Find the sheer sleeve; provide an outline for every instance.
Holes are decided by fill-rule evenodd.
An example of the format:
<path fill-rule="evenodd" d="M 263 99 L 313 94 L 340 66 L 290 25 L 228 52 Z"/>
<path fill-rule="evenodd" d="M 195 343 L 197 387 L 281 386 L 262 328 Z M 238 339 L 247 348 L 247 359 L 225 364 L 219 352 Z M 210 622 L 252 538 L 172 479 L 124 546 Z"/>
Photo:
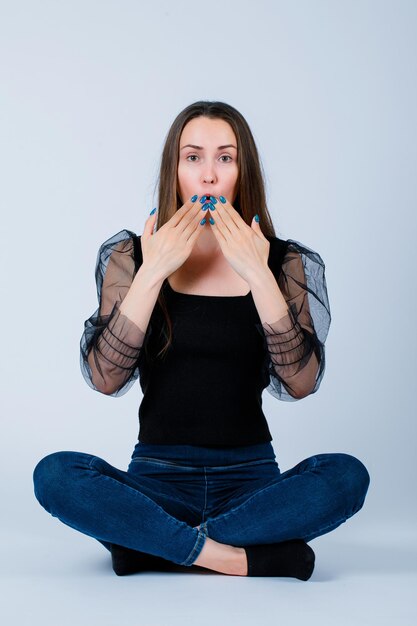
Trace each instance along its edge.
<path fill-rule="evenodd" d="M 330 327 L 331 317 L 325 274 L 325 265 L 320 255 L 299 242 L 287 239 L 287 246 L 278 275 L 277 283 L 288 305 L 288 314 L 273 322 L 256 325 L 263 337 L 266 351 L 266 365 L 270 382 L 266 390 L 279 400 L 294 401 L 316 392 L 321 384 L 325 368 L 325 341 Z"/>
<path fill-rule="evenodd" d="M 95 271 L 96 284 L 99 307 L 84 323 L 84 330 L 80 343 L 80 363 L 82 375 L 91 388 L 104 394 L 116 397 L 125 394 L 139 377 L 139 372 L 137 363 L 145 334 L 132 320 L 121 313 L 119 307 L 131 285 L 136 271 L 134 233 L 127 230 L 122 230 L 101 245 L 98 252 Z"/>

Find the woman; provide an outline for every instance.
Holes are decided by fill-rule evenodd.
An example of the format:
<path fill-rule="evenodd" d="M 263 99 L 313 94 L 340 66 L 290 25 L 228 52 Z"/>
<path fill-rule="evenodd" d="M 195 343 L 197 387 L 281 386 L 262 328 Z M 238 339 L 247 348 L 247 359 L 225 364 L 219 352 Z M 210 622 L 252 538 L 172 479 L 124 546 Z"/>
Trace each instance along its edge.
<path fill-rule="evenodd" d="M 196 566 L 231 575 L 289 576 L 308 581 L 314 569 L 315 554 L 307 542 L 336 528 L 362 508 L 371 478 L 362 462 L 348 453 L 315 454 L 281 474 L 262 407 L 261 393 L 265 388 L 279 400 L 296 401 L 318 391 L 325 368 L 324 344 L 331 320 L 323 263 L 319 254 L 299 242 L 277 238 L 267 208 L 258 152 L 247 122 L 238 111 L 226 103 L 201 101 L 188 106 L 177 116 L 167 136 L 162 157 L 159 187 L 159 212 L 151 211 L 141 236 L 124 229 L 102 244 L 97 257 L 96 277 L 99 308 L 86 322 L 80 345 L 80 364 L 85 381 L 95 390 L 115 398 L 127 392 L 138 377 L 144 395 L 139 408 L 139 436 L 126 472 L 89 453 L 67 451 L 54 452 L 41 459 L 33 471 L 35 494 L 42 507 L 65 524 L 100 541 L 111 552 L 113 569 L 118 576 L 148 569 L 160 570 Z"/>

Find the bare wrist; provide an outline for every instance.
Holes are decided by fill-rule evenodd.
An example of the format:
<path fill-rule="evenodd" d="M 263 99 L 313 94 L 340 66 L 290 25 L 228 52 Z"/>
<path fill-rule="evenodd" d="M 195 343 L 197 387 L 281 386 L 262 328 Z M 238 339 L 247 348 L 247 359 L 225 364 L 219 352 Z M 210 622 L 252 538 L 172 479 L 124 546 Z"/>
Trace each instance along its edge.
<path fill-rule="evenodd" d="M 139 268 L 136 276 L 139 276 L 141 281 L 145 282 L 150 289 L 156 288 L 160 289 L 166 276 L 161 276 L 160 272 L 154 268 L 148 266 L 143 263 Z"/>

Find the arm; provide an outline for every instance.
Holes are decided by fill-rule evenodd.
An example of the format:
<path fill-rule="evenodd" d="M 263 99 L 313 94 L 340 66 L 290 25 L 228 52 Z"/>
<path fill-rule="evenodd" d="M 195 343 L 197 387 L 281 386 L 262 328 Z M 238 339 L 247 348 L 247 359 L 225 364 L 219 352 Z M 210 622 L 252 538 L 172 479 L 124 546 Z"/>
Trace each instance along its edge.
<path fill-rule="evenodd" d="M 320 256 L 315 252 L 292 240 L 288 240 L 288 246 L 277 281 L 269 267 L 262 277 L 254 277 L 252 292 L 261 322 L 256 326 L 263 336 L 268 354 L 268 367 L 271 385 L 267 388 L 273 395 L 283 400 L 298 400 L 317 391 L 324 373 L 325 363 L 324 341 L 327 335 L 331 319 L 324 273 L 325 266 Z M 312 310 L 309 303 L 313 304 Z"/>
<path fill-rule="evenodd" d="M 139 375 L 137 363 L 151 315 L 157 299 L 162 282 L 156 277 L 142 264 L 135 275 L 133 242 L 129 231 L 122 231 L 100 246 L 96 267 L 96 277 L 99 308 L 85 323 L 85 329 L 80 343 L 81 347 L 80 359 L 83 376 L 90 387 L 106 395 L 117 396 L 124 394 L 132 385 Z"/>

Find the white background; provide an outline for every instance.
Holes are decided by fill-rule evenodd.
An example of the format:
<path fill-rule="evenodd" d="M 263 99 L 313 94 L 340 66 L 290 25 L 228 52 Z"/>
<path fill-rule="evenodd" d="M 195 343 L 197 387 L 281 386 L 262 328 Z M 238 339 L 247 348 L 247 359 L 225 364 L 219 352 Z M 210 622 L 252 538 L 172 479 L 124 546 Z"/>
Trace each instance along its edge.
<path fill-rule="evenodd" d="M 267 604 L 272 623 L 285 612 L 285 623 L 304 623 L 297 594 L 308 594 L 310 623 L 328 623 L 318 601 L 321 592 L 331 623 L 389 624 L 403 610 L 401 624 L 412 623 L 411 602 L 405 594 L 416 567 L 416 498 L 415 321 L 416 217 L 417 3 L 410 1 L 210 1 L 42 1 L 0 1 L 0 116 L 2 352 L 1 522 L 4 575 L 12 581 L 8 623 L 107 622 L 94 608 L 121 593 L 106 609 L 110 624 L 133 622 L 141 605 L 149 625 L 183 623 L 184 617 L 227 623 L 254 623 L 260 602 L 249 603 L 245 584 Z M 151 209 L 156 206 L 158 169 L 165 136 L 176 115 L 192 102 L 205 99 L 228 102 L 243 114 L 252 129 L 266 174 L 268 205 L 279 237 L 296 239 L 319 252 L 325 262 L 332 321 L 326 347 L 326 371 L 318 393 L 294 403 L 281 402 L 264 392 L 264 404 L 281 472 L 317 452 L 346 452 L 362 459 L 372 479 L 363 510 L 332 533 L 318 539 L 315 574 L 309 582 L 277 596 L 284 582 L 277 579 L 245 580 L 221 575 L 197 577 L 198 591 L 186 589 L 193 577 L 168 576 L 120 579 L 111 574 L 107 550 L 46 514 L 33 495 L 32 472 L 39 459 L 59 449 L 93 453 L 126 470 L 138 433 L 137 409 L 142 396 L 138 382 L 126 395 L 115 399 L 92 391 L 83 380 L 79 365 L 79 344 L 84 322 L 97 307 L 94 271 L 99 244 L 124 227 L 140 234 Z M 174 610 L 139 595 L 144 579 L 157 592 L 183 596 Z M 352 601 L 341 617 L 337 589 L 330 589 L 336 567 L 341 584 L 348 576 Z M 407 583 L 393 587 L 373 587 L 376 571 L 390 577 L 394 570 Z M 338 554 L 328 548 L 338 539 L 345 548 Z M 313 577 L 330 585 L 314 590 Z M 100 559 L 102 570 L 91 570 L 93 559 Z M 410 538 L 396 548 L 399 535 Z M 62 610 L 70 588 L 69 609 Z M 123 604 L 127 613 L 111 613 Z"/>

